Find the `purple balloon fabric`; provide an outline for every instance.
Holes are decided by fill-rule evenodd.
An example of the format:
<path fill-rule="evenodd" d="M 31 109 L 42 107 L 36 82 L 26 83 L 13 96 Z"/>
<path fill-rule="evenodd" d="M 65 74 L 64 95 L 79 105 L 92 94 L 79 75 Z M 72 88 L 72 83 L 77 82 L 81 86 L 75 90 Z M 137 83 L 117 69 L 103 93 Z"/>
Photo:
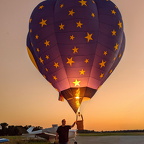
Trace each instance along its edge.
<path fill-rule="evenodd" d="M 124 51 L 125 45 L 125 38 L 123 28 L 123 22 L 121 14 L 116 5 L 112 2 L 108 0 L 46 0 L 37 5 L 33 11 L 30 18 L 29 29 L 27 40 L 27 45 L 30 57 L 37 68 L 44 77 L 48 81 L 59 91 L 60 95 L 64 97 L 68 102 L 74 111 L 76 113 L 84 97 L 90 98 L 94 95 L 97 90 L 105 81 L 111 74 L 119 62 L 122 57 Z"/>

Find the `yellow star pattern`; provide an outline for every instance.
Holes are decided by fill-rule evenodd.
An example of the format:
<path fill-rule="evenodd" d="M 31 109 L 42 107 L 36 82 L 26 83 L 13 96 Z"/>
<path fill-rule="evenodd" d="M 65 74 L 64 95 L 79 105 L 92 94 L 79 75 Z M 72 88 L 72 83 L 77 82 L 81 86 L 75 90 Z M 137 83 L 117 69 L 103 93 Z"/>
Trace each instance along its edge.
<path fill-rule="evenodd" d="M 103 61 L 100 63 L 99 62 L 100 68 L 105 67 L 106 61 L 101 60 Z"/>
<path fill-rule="evenodd" d="M 62 4 L 61 3 L 60 8 L 63 8 L 64 6 L 64 4 Z"/>
<path fill-rule="evenodd" d="M 94 2 L 96 1 L 92 0 L 93 3 L 96 3 Z"/>
<path fill-rule="evenodd" d="M 109 52 L 105 51 L 102 53 L 106 56 L 108 53 Z"/>
<path fill-rule="evenodd" d="M 111 74 L 113 72 L 112 68 L 109 72 Z"/>
<path fill-rule="evenodd" d="M 59 66 L 59 64 L 55 62 L 54 63 L 54 67 L 58 68 Z"/>
<path fill-rule="evenodd" d="M 51 58 L 47 55 L 44 57 L 47 59 Z"/>
<path fill-rule="evenodd" d="M 78 53 L 78 49 L 80 49 L 75 46 L 72 50 L 73 50 L 73 53 Z"/>
<path fill-rule="evenodd" d="M 40 8 L 38 9 L 43 9 L 45 7 L 42 5 L 38 7 Z"/>
<path fill-rule="evenodd" d="M 55 76 L 52 77 L 54 78 L 52 79 L 57 80 L 57 77 Z"/>
<path fill-rule="evenodd" d="M 46 68 L 45 69 L 48 73 L 49 70 Z"/>
<path fill-rule="evenodd" d="M 59 26 L 60 30 L 64 30 L 64 25 L 61 23 Z"/>
<path fill-rule="evenodd" d="M 118 50 L 119 44 L 116 43 L 116 45 L 114 47 L 115 50 Z"/>
<path fill-rule="evenodd" d="M 68 62 L 67 60 L 67 65 L 68 63 L 71 67 L 73 63 L 75 63 L 73 60 L 72 56 L 71 58 L 67 58 Z"/>
<path fill-rule="evenodd" d="M 88 43 L 90 40 L 93 40 L 92 35 L 94 34 L 89 34 L 87 31 L 87 36 L 85 37 L 87 40 Z"/>
<path fill-rule="evenodd" d="M 112 36 L 116 36 L 116 31 L 114 29 L 112 32 L 111 30 Z"/>
<path fill-rule="evenodd" d="M 85 59 L 84 63 L 85 61 L 85 63 L 89 63 L 89 59 Z"/>
<path fill-rule="evenodd" d="M 35 50 L 38 52 L 40 52 L 40 49 L 38 48 Z"/>
<path fill-rule="evenodd" d="M 121 27 L 122 29 L 122 22 L 119 21 L 118 25 L 120 30 Z"/>
<path fill-rule="evenodd" d="M 114 57 L 113 59 L 115 62 L 116 58 L 116 57 Z"/>
<path fill-rule="evenodd" d="M 29 21 L 30 24 L 32 22 L 32 18 L 30 18 Z"/>
<path fill-rule="evenodd" d="M 72 8 L 71 12 L 70 10 L 68 15 L 73 16 L 75 12 L 74 11 Z"/>
<path fill-rule="evenodd" d="M 92 15 L 90 16 L 95 17 L 95 14 L 93 13 L 90 14 Z"/>
<path fill-rule="evenodd" d="M 78 81 L 77 79 L 72 83 L 76 86 L 80 86 L 80 82 L 82 81 Z"/>
<path fill-rule="evenodd" d="M 30 33 L 32 33 L 32 29 L 30 29 Z"/>
<path fill-rule="evenodd" d="M 104 76 L 104 74 L 102 72 L 100 75 L 100 78 L 103 78 Z"/>
<path fill-rule="evenodd" d="M 78 25 L 76 26 L 82 28 L 82 24 L 83 25 L 80 21 L 76 23 Z"/>
<path fill-rule="evenodd" d="M 47 46 L 50 46 L 50 41 L 46 40 L 44 44 Z"/>
<path fill-rule="evenodd" d="M 116 11 L 115 10 L 111 10 L 111 13 L 115 15 L 116 13 Z"/>
<path fill-rule="evenodd" d="M 80 74 L 80 75 L 84 75 L 85 73 L 86 72 L 82 69 L 80 72 L 79 70 Z"/>
<path fill-rule="evenodd" d="M 44 64 L 44 60 L 40 57 L 39 59 L 42 64 Z"/>
<path fill-rule="evenodd" d="M 48 24 L 46 22 L 48 21 L 43 19 L 41 19 L 43 20 L 39 23 L 41 26 L 42 27 Z"/>
<path fill-rule="evenodd" d="M 35 39 L 39 39 L 39 36 L 37 35 L 35 35 Z"/>
<path fill-rule="evenodd" d="M 122 54 L 121 55 L 120 53 L 118 57 L 121 58 Z"/>
<path fill-rule="evenodd" d="M 87 6 L 86 2 L 87 4 L 87 1 L 82 0 L 78 2 L 81 3 L 81 6 L 85 6 L 83 5 Z"/>
<path fill-rule="evenodd" d="M 104 79 L 108 77 L 113 71 L 111 68 L 111 63 L 117 62 L 122 56 L 122 54 L 118 53 L 120 48 L 121 36 L 119 39 L 119 33 L 123 27 L 123 23 L 121 18 L 117 9 L 113 5 L 113 8 L 109 7 L 108 12 L 108 16 L 111 16 L 112 19 L 118 17 L 116 24 L 114 23 L 108 28 L 104 31 L 109 33 L 110 38 L 114 38 L 112 40 L 113 46 L 112 44 L 113 53 L 108 48 L 103 46 L 98 46 L 102 48 L 96 53 L 101 56 L 95 59 L 97 59 L 96 63 L 92 56 L 87 56 L 87 51 L 82 49 L 82 44 L 78 41 L 81 40 L 83 44 L 85 43 L 89 44 L 97 42 L 97 33 L 95 33 L 91 30 L 85 30 L 82 35 L 76 32 L 82 32 L 85 27 L 90 28 L 89 22 L 87 26 L 87 21 L 79 17 L 82 11 L 85 13 L 85 8 L 90 5 L 95 6 L 96 0 L 78 0 L 74 6 L 67 6 L 70 8 L 66 10 L 65 3 L 59 3 L 58 8 L 60 10 L 64 10 L 62 13 L 68 17 L 63 21 L 59 19 L 59 23 L 57 20 L 57 27 L 56 29 L 59 33 L 61 38 L 59 41 L 61 44 L 66 42 L 66 44 L 63 48 L 68 50 L 60 52 L 65 56 L 64 61 L 58 61 L 57 56 L 53 57 L 49 50 L 47 53 L 47 49 L 51 48 L 57 50 L 55 47 L 50 47 L 55 44 L 48 38 L 44 38 L 43 34 L 41 38 L 41 32 L 45 31 L 45 27 L 47 29 L 52 28 L 47 26 L 52 22 L 51 19 L 48 19 L 47 15 L 32 20 L 31 18 L 29 21 L 31 23 L 30 26 L 31 38 L 35 41 L 32 41 L 34 45 L 33 47 L 35 52 L 38 57 L 38 62 L 42 66 L 44 71 L 43 75 L 47 76 L 47 80 L 51 78 L 53 82 L 54 80 L 53 86 L 55 87 L 57 81 L 58 83 L 60 79 L 59 75 L 55 74 L 51 75 L 51 69 L 58 70 L 63 67 L 70 69 L 74 68 L 72 74 L 74 70 L 76 74 L 75 74 L 69 79 L 71 86 L 76 87 L 85 86 L 86 82 L 83 83 L 83 79 L 89 75 L 90 71 L 86 69 L 89 64 L 96 64 L 95 66 L 102 70 L 92 77 L 99 79 L 99 81 Z M 91 20 L 97 18 L 97 12 L 93 9 L 89 9 L 87 15 Z M 41 12 L 46 8 L 45 5 L 39 5 L 37 8 L 38 12 Z M 34 32 L 33 26 L 37 22 L 38 29 L 42 29 L 38 32 Z M 83 11 L 80 10 L 77 17 L 77 9 L 79 6 Z M 48 63 L 53 59 L 56 59 L 52 63 Z M 36 43 L 40 43 L 40 45 L 36 47 Z M 110 0 L 104 0 L 105 2 Z M 111 62 L 115 59 L 116 61 Z M 80 64 L 78 69 L 78 64 Z M 34 24 L 34 20 L 36 20 L 35 22 Z M 97 85 L 94 87 L 98 87 Z M 50 73 L 50 78 L 49 76 Z"/>
<path fill-rule="evenodd" d="M 72 35 L 70 36 L 70 40 L 74 40 L 75 37 Z"/>

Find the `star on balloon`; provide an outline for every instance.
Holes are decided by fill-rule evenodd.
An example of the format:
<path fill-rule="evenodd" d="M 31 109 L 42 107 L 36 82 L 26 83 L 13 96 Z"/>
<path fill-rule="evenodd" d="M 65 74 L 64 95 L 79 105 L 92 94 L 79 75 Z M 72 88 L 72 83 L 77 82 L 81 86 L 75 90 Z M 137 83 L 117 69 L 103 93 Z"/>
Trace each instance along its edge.
<path fill-rule="evenodd" d="M 75 12 L 74 11 L 73 9 L 69 11 L 69 15 L 72 16 L 73 16 Z"/>
<path fill-rule="evenodd" d="M 99 62 L 100 68 L 105 67 L 106 61 L 101 60 L 103 61 L 100 63 Z"/>
<path fill-rule="evenodd" d="M 64 4 L 62 4 L 61 3 L 60 8 L 63 8 L 64 6 Z"/>
<path fill-rule="evenodd" d="M 102 53 L 106 56 L 108 53 L 109 52 L 105 51 Z"/>
<path fill-rule="evenodd" d="M 38 52 L 40 52 L 40 49 L 38 48 L 35 50 Z"/>
<path fill-rule="evenodd" d="M 70 36 L 70 40 L 74 40 L 75 37 L 72 35 Z"/>
<path fill-rule="evenodd" d="M 64 25 L 61 23 L 59 26 L 60 30 L 64 30 Z"/>
<path fill-rule="evenodd" d="M 48 60 L 50 58 L 49 55 L 47 55 L 44 57 Z"/>
<path fill-rule="evenodd" d="M 57 80 L 57 77 L 55 76 L 52 77 L 54 78 L 52 79 Z"/>
<path fill-rule="evenodd" d="M 118 25 L 120 30 L 121 27 L 122 29 L 122 22 L 119 21 Z"/>
<path fill-rule="evenodd" d="M 92 1 L 95 5 L 95 1 L 93 0 Z"/>
<path fill-rule="evenodd" d="M 79 26 L 81 28 L 83 24 L 82 25 L 81 21 L 80 21 L 76 23 L 78 28 Z"/>
<path fill-rule="evenodd" d="M 100 78 L 103 78 L 104 76 L 104 74 L 102 72 L 100 75 Z"/>
<path fill-rule="evenodd" d="M 84 75 L 85 73 L 86 72 L 82 69 L 80 72 L 79 70 L 80 74 L 80 75 Z"/>
<path fill-rule="evenodd" d="M 80 49 L 75 46 L 72 50 L 73 50 L 73 53 L 78 53 L 78 49 Z"/>
<path fill-rule="evenodd" d="M 90 16 L 95 17 L 95 14 L 93 13 L 90 14 L 92 15 Z"/>
<path fill-rule="evenodd" d="M 29 21 L 30 24 L 32 22 L 32 18 L 30 18 Z"/>
<path fill-rule="evenodd" d="M 39 39 L 39 36 L 37 35 L 35 35 L 35 39 Z"/>
<path fill-rule="evenodd" d="M 40 56 L 39 60 L 43 65 L 44 63 L 44 61 Z"/>
<path fill-rule="evenodd" d="M 88 63 L 89 61 L 89 59 L 85 59 L 85 61 L 83 62 Z"/>
<path fill-rule="evenodd" d="M 40 8 L 38 9 L 43 9 L 45 7 L 42 5 L 38 7 Z"/>
<path fill-rule="evenodd" d="M 59 67 L 59 63 L 54 62 L 54 67 L 58 68 Z"/>
<path fill-rule="evenodd" d="M 67 58 L 68 62 L 67 60 L 67 65 L 68 63 L 71 67 L 73 63 L 75 63 L 73 60 L 72 56 L 71 58 Z"/>
<path fill-rule="evenodd" d="M 113 72 L 112 68 L 109 72 L 111 74 Z"/>
<path fill-rule="evenodd" d="M 45 68 L 46 72 L 50 71 L 48 69 L 48 68 Z"/>
<path fill-rule="evenodd" d="M 80 82 L 82 81 L 78 81 L 77 79 L 73 82 L 75 86 L 80 86 Z"/>
<path fill-rule="evenodd" d="M 87 32 L 87 36 L 85 37 L 87 40 L 88 43 L 90 40 L 93 40 L 92 35 L 94 35 Z"/>
<path fill-rule="evenodd" d="M 44 46 L 50 46 L 50 41 L 46 40 L 44 44 L 46 45 Z"/>
<path fill-rule="evenodd" d="M 111 13 L 115 15 L 116 13 L 116 11 L 115 10 L 111 10 Z"/>
<path fill-rule="evenodd" d="M 81 6 L 85 6 L 83 5 L 87 6 L 86 2 L 87 4 L 87 1 L 82 0 L 78 2 L 81 3 Z"/>
<path fill-rule="evenodd" d="M 114 30 L 111 31 L 112 35 L 112 36 L 116 36 L 116 31 Z"/>
<path fill-rule="evenodd" d="M 46 26 L 48 24 L 46 22 L 48 21 L 43 19 L 42 20 L 39 24 L 42 26 L 40 27 Z"/>
<path fill-rule="evenodd" d="M 116 43 L 116 45 L 114 47 L 115 50 L 118 50 L 119 44 Z"/>

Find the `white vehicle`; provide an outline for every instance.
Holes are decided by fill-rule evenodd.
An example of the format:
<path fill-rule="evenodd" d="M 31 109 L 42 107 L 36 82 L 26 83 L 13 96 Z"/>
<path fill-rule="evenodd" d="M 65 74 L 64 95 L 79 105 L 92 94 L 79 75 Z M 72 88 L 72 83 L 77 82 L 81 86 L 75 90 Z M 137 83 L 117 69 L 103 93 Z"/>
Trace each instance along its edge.
<path fill-rule="evenodd" d="M 23 134 L 23 136 L 26 136 L 28 138 L 39 138 L 37 137 L 47 139 L 50 143 L 54 143 L 55 142 L 56 132 L 56 131 L 58 127 L 59 126 L 55 124 L 54 126 L 53 124 L 51 128 L 47 128 L 40 130 L 33 131 L 34 127 L 31 127 L 28 129 L 27 130 L 28 133 L 27 134 Z M 69 132 L 69 139 L 72 139 L 73 140 L 75 144 L 77 143 L 75 139 L 76 137 L 76 131 L 78 130 L 70 129 Z"/>

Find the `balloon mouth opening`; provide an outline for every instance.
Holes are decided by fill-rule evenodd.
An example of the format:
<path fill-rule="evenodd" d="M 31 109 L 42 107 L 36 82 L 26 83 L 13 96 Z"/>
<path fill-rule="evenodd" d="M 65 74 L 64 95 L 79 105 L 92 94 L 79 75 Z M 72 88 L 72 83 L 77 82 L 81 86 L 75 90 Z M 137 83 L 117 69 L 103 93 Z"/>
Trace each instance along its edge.
<path fill-rule="evenodd" d="M 66 90 L 60 92 L 60 96 L 61 94 L 67 101 L 75 113 L 77 113 L 78 110 L 82 102 L 90 100 L 96 92 L 98 90 L 87 87 L 81 87 L 79 88 L 70 88 Z"/>

